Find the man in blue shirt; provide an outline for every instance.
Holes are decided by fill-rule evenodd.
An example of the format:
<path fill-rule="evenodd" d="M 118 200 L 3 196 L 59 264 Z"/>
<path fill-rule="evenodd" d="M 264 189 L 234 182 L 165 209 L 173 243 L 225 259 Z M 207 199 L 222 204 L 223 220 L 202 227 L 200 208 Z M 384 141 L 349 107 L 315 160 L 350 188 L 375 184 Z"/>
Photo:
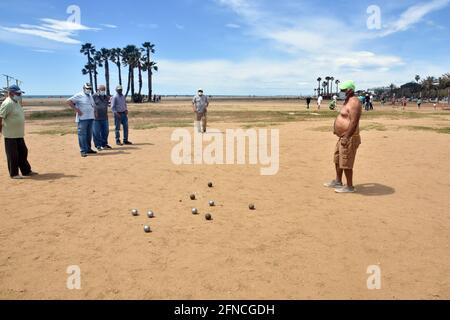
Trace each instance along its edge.
<path fill-rule="evenodd" d="M 92 86 L 87 82 L 83 87 L 83 91 L 76 94 L 67 100 L 68 105 L 75 110 L 76 114 L 76 121 L 78 129 L 78 137 L 81 155 L 83 157 L 87 157 L 88 154 L 94 154 L 98 153 L 91 149 L 91 143 L 93 135 L 93 125 L 95 117 L 94 112 L 94 108 L 95 104 L 92 95 Z"/>
<path fill-rule="evenodd" d="M 111 109 L 114 115 L 115 127 L 115 136 L 117 145 L 129 145 L 133 144 L 128 140 L 128 111 L 127 107 L 126 98 L 123 94 L 123 89 L 120 85 L 116 87 L 117 94 L 112 98 L 111 105 Z M 121 143 L 120 138 L 120 128 L 121 124 L 123 127 L 123 136 L 124 134 L 123 144 Z"/>

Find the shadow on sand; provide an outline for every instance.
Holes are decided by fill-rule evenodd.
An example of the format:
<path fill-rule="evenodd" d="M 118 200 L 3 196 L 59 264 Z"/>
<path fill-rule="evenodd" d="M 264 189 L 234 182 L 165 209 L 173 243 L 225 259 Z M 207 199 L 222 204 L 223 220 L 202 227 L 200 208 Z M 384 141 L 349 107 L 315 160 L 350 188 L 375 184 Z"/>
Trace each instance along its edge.
<path fill-rule="evenodd" d="M 357 185 L 355 187 L 357 191 L 357 193 L 366 196 L 379 196 L 390 195 L 395 193 L 395 189 L 391 187 L 376 183 L 367 183 L 363 184 Z"/>
<path fill-rule="evenodd" d="M 62 173 L 43 173 L 45 174 L 41 174 L 27 178 L 31 180 L 41 181 L 56 180 L 70 178 L 76 178 L 79 176 L 71 175 L 66 175 Z"/>

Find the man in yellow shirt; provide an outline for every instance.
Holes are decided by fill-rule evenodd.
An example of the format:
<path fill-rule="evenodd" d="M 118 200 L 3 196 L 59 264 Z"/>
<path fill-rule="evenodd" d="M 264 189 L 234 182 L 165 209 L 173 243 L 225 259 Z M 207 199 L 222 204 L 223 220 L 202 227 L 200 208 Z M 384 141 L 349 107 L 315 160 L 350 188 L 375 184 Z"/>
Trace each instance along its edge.
<path fill-rule="evenodd" d="M 23 109 L 21 105 L 22 97 L 22 93 L 23 93 L 17 85 L 11 85 L 7 90 L 9 95 L 1 105 L 0 110 L 0 132 L 4 135 L 6 155 L 10 177 L 14 179 L 22 179 L 23 177 L 19 175 L 19 168 L 23 176 L 30 176 L 38 174 L 31 170 L 31 167 L 27 159 L 28 155 L 28 150 L 24 140 L 24 133 L 25 119 Z"/>

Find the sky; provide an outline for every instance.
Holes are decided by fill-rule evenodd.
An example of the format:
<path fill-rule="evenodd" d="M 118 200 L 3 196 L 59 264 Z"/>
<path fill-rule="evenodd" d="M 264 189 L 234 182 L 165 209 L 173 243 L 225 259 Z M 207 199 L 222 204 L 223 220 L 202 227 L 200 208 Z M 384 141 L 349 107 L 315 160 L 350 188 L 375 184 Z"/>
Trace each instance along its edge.
<path fill-rule="evenodd" d="M 448 37 L 450 26 L 450 0 L 404 1 L 379 0 L 361 1 L 339 0 L 157 0 L 116 2 L 112 1 L 19 0 L 11 1 L 0 0 L 0 74 L 7 74 L 23 81 L 22 88 L 29 95 L 68 95 L 79 91 L 88 78 L 80 73 L 87 60 L 79 51 L 82 43 L 91 42 L 97 49 L 121 47 L 131 44 L 139 45 L 147 41 L 155 44 L 156 52 L 154 58 L 160 70 L 154 74 L 154 94 L 193 94 L 201 86 L 210 95 L 310 95 L 317 86 L 316 78 L 330 76 L 342 81 L 353 79 L 360 90 L 392 84 L 400 85 L 413 80 L 416 75 L 437 77 L 450 71 L 450 44 Z M 117 85 L 117 68 L 111 67 L 111 84 Z M 104 73 L 101 69 L 98 82 L 104 83 Z M 0 86 L 7 82 L 2 76 Z M 144 94 L 147 86 L 144 81 Z"/>

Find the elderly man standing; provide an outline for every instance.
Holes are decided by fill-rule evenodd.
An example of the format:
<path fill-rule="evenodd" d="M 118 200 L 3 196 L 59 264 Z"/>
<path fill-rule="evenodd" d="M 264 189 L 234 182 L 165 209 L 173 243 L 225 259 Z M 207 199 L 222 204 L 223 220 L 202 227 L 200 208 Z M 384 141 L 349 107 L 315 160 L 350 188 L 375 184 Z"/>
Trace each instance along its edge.
<path fill-rule="evenodd" d="M 208 97 L 204 95 L 203 89 L 198 89 L 198 92 L 196 96 L 195 95 L 192 101 L 193 109 L 195 113 L 195 125 L 199 133 L 203 132 L 204 133 L 206 132 L 207 120 L 207 109 L 209 105 Z M 202 126 L 201 128 L 200 122 L 202 122 Z"/>
<path fill-rule="evenodd" d="M 110 104 L 110 97 L 106 93 L 106 89 L 105 85 L 100 85 L 97 92 L 93 96 L 95 104 L 94 108 L 95 116 L 93 131 L 94 143 L 98 151 L 101 151 L 105 149 L 112 149 L 112 147 L 108 145 L 109 128 L 108 113 L 108 108 Z"/>
<path fill-rule="evenodd" d="M 23 176 L 32 176 L 38 174 L 31 170 L 31 167 L 27 159 L 28 155 L 28 150 L 24 140 L 24 133 L 25 119 L 23 109 L 21 105 L 23 91 L 16 85 L 12 85 L 7 88 L 8 96 L 1 105 L 0 110 L 0 133 L 3 133 L 5 142 L 5 148 L 9 173 L 12 179 L 22 179 L 23 177 L 19 175 L 19 168 Z"/>
<path fill-rule="evenodd" d="M 116 87 L 116 95 L 112 98 L 111 105 L 111 109 L 114 115 L 115 125 L 115 136 L 117 145 L 133 145 L 128 139 L 128 111 L 127 107 L 126 98 L 123 94 L 123 89 L 120 85 Z M 123 127 L 123 136 L 124 134 L 123 144 L 121 143 L 120 136 L 120 128 L 121 124 Z"/>
<path fill-rule="evenodd" d="M 341 84 L 341 91 L 345 92 L 346 96 L 346 99 L 334 124 L 334 134 L 339 137 L 335 150 L 334 156 L 334 160 L 336 171 L 336 179 L 328 183 L 324 184 L 327 187 L 335 188 L 335 192 L 340 193 L 354 193 L 355 189 L 353 183 L 353 168 L 357 150 L 361 142 L 359 126 L 359 123 L 362 111 L 362 104 L 359 99 L 355 95 L 355 85 L 353 81 L 347 81 Z M 347 186 L 344 186 L 342 182 L 342 178 L 344 171 L 347 181 Z"/>
<path fill-rule="evenodd" d="M 93 124 L 95 117 L 94 113 L 94 109 L 95 103 L 92 96 L 92 86 L 87 82 L 83 87 L 83 91 L 73 96 L 67 100 L 68 105 L 75 110 L 76 114 L 76 121 L 78 129 L 78 137 L 81 155 L 83 157 L 87 157 L 88 154 L 94 154 L 98 153 L 91 149 L 91 144 L 93 133 Z"/>

